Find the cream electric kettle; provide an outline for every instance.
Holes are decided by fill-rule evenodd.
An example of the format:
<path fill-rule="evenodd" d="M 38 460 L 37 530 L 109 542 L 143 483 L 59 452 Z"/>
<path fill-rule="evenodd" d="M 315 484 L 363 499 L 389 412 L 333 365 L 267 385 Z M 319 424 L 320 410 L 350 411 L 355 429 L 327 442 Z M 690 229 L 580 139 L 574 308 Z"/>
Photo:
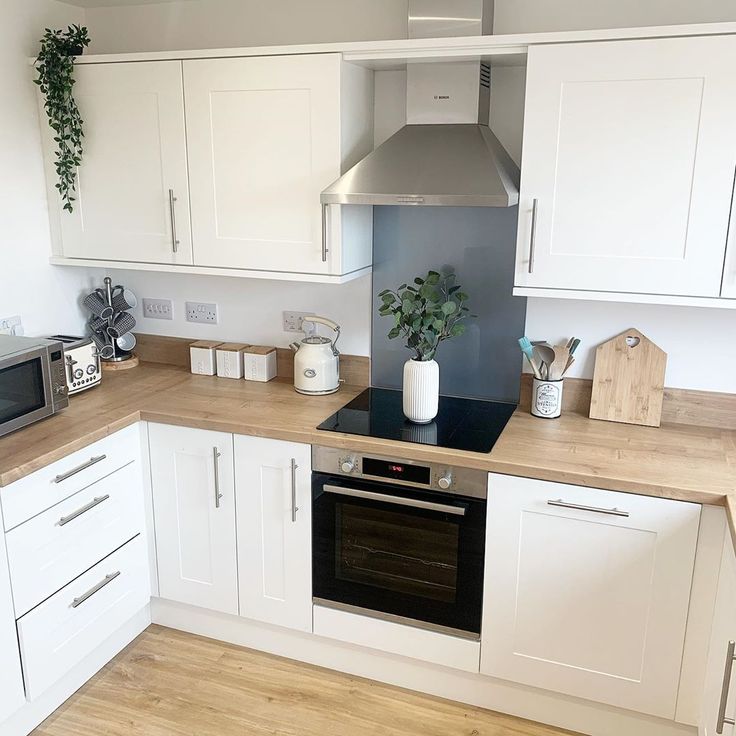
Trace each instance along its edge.
<path fill-rule="evenodd" d="M 292 349 L 296 351 L 294 358 L 294 388 L 298 393 L 313 395 L 322 395 L 334 393 L 339 389 L 339 351 L 335 348 L 340 335 L 340 327 L 334 322 L 326 318 L 315 316 L 303 317 L 302 323 L 307 322 L 324 325 L 331 328 L 336 334 L 334 340 L 315 334 L 308 335 L 299 342 L 291 343 Z"/>

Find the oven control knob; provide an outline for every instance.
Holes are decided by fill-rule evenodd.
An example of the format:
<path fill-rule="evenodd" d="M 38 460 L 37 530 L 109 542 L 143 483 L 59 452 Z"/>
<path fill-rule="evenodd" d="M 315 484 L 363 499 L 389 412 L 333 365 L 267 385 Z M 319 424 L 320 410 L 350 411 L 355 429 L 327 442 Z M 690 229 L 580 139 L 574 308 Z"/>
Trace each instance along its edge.
<path fill-rule="evenodd" d="M 341 471 L 344 473 L 349 473 L 353 472 L 356 468 L 356 459 L 353 457 L 348 457 L 341 459 L 340 464 Z"/>
<path fill-rule="evenodd" d="M 437 482 L 440 489 L 445 490 L 449 489 L 452 484 L 452 471 L 448 470 L 439 477 Z"/>

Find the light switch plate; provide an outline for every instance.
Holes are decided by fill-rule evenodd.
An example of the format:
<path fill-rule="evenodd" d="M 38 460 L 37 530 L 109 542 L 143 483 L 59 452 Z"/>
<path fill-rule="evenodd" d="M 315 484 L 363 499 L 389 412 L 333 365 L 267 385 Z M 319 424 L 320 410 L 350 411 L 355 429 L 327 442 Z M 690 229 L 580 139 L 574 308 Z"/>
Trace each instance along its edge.
<path fill-rule="evenodd" d="M 160 299 L 142 298 L 143 315 L 145 318 L 169 320 L 173 320 L 173 310 L 172 301 L 168 299 Z"/>

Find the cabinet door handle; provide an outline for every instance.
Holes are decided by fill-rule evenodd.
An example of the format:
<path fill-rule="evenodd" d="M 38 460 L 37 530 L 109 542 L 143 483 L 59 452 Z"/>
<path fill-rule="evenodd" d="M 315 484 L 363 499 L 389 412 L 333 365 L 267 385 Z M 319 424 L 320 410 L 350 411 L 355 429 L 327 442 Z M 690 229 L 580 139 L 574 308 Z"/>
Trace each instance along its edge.
<path fill-rule="evenodd" d="M 297 484 L 296 471 L 299 467 L 296 463 L 295 458 L 292 458 L 290 467 L 291 473 L 291 519 L 292 523 L 295 523 L 297 519 L 297 513 L 299 509 L 297 505 Z"/>
<path fill-rule="evenodd" d="M 66 480 L 76 474 L 107 458 L 107 456 L 104 454 L 99 456 L 94 456 L 84 463 L 62 474 L 55 476 L 53 482 L 58 484 Z"/>
<path fill-rule="evenodd" d="M 528 273 L 532 275 L 534 267 L 534 261 L 536 241 L 536 225 L 537 219 L 538 199 L 534 198 L 532 201 L 532 209 L 530 233 Z"/>
<path fill-rule="evenodd" d="M 625 517 L 629 517 L 629 512 L 617 509 L 618 508 L 606 508 L 590 506 L 568 502 L 561 499 L 555 500 L 548 500 L 547 504 L 551 506 L 560 507 L 609 515 Z"/>
<path fill-rule="evenodd" d="M 98 583 L 81 596 L 73 599 L 71 606 L 73 608 L 77 608 L 83 603 L 110 583 L 120 575 L 121 571 L 116 571 L 116 572 L 106 575 L 104 579 Z"/>
<path fill-rule="evenodd" d="M 726 711 L 732 675 L 733 664 L 736 659 L 735 653 L 736 645 L 736 641 L 729 641 L 726 657 L 718 715 L 716 729 L 716 734 L 723 734 L 723 729 L 725 724 L 732 725 L 736 725 L 736 719 L 726 717 Z"/>
<path fill-rule="evenodd" d="M 85 505 L 68 515 L 60 518 L 58 524 L 59 526 L 63 526 L 87 512 L 110 498 L 109 494 L 95 498 Z"/>
<path fill-rule="evenodd" d="M 213 447 L 214 480 L 215 494 L 215 507 L 219 509 L 220 507 L 220 501 L 223 496 L 220 490 L 219 467 L 219 458 L 222 456 L 217 447 Z"/>
<path fill-rule="evenodd" d="M 321 256 L 322 262 L 327 262 L 328 247 L 327 238 L 327 225 L 328 221 L 327 214 L 327 204 L 323 203 L 321 207 L 322 231 L 322 251 Z"/>
<path fill-rule="evenodd" d="M 172 250 L 175 255 L 178 251 L 178 247 L 180 242 L 177 238 L 176 223 L 176 215 L 175 204 L 177 200 L 174 193 L 174 189 L 169 188 L 169 202 L 171 225 L 171 232 Z"/>

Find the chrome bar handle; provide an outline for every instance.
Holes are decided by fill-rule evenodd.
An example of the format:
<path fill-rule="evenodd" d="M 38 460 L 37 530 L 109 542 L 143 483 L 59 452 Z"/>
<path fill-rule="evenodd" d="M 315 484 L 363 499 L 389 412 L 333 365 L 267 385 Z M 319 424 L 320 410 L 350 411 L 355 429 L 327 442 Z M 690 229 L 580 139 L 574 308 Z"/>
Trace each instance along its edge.
<path fill-rule="evenodd" d="M 736 660 L 736 642 L 732 640 L 728 645 L 725 663 L 724 673 L 716 728 L 716 734 L 723 734 L 723 729 L 725 724 L 732 725 L 736 725 L 736 719 L 726 717 L 726 711 L 731 682 L 732 673 L 734 661 Z"/>
<path fill-rule="evenodd" d="M 102 503 L 110 498 L 109 494 L 95 498 L 85 505 L 68 515 L 60 518 L 58 524 L 59 526 L 63 526 L 67 524 Z"/>
<path fill-rule="evenodd" d="M 295 458 L 292 458 L 290 467 L 291 473 L 291 519 L 292 523 L 295 523 L 297 519 L 297 513 L 299 509 L 297 505 L 297 484 L 296 471 L 299 467 L 296 463 Z"/>
<path fill-rule="evenodd" d="M 534 198 L 532 202 L 532 213 L 530 233 L 529 260 L 528 273 L 533 274 L 536 239 L 536 227 L 538 203 L 538 199 Z"/>
<path fill-rule="evenodd" d="M 617 516 L 624 517 L 629 517 L 629 512 L 617 509 L 618 508 L 606 508 L 590 506 L 568 502 L 561 499 L 555 500 L 548 500 L 547 505 L 578 510 Z"/>
<path fill-rule="evenodd" d="M 180 242 L 177 238 L 176 225 L 176 217 L 175 204 L 177 199 L 172 188 L 169 188 L 169 203 L 171 223 L 171 231 L 172 249 L 173 253 L 177 253 Z"/>
<path fill-rule="evenodd" d="M 466 512 L 465 507 L 427 501 L 357 489 L 325 484 L 322 489 L 325 492 L 365 499 L 390 504 L 434 511 L 460 516 L 464 516 Z"/>
<path fill-rule="evenodd" d="M 223 495 L 220 491 L 219 466 L 219 458 L 222 456 L 217 447 L 213 447 L 214 480 L 215 494 L 215 507 L 219 509 L 220 507 L 220 501 L 223 497 Z"/>
<path fill-rule="evenodd" d="M 327 224 L 328 220 L 327 215 L 327 209 L 328 205 L 323 202 L 321 206 L 322 210 L 322 252 L 321 256 L 322 262 L 327 262 L 328 247 L 327 238 Z"/>
<path fill-rule="evenodd" d="M 98 456 L 93 456 L 86 462 L 62 474 L 57 475 L 53 480 L 54 483 L 60 483 L 82 471 L 103 460 L 107 457 L 105 454 Z"/>
<path fill-rule="evenodd" d="M 73 599 L 71 604 L 71 608 L 77 608 L 83 603 L 110 583 L 115 579 L 120 576 L 121 572 L 117 570 L 116 572 L 106 575 L 104 579 L 98 583 L 81 596 Z"/>

